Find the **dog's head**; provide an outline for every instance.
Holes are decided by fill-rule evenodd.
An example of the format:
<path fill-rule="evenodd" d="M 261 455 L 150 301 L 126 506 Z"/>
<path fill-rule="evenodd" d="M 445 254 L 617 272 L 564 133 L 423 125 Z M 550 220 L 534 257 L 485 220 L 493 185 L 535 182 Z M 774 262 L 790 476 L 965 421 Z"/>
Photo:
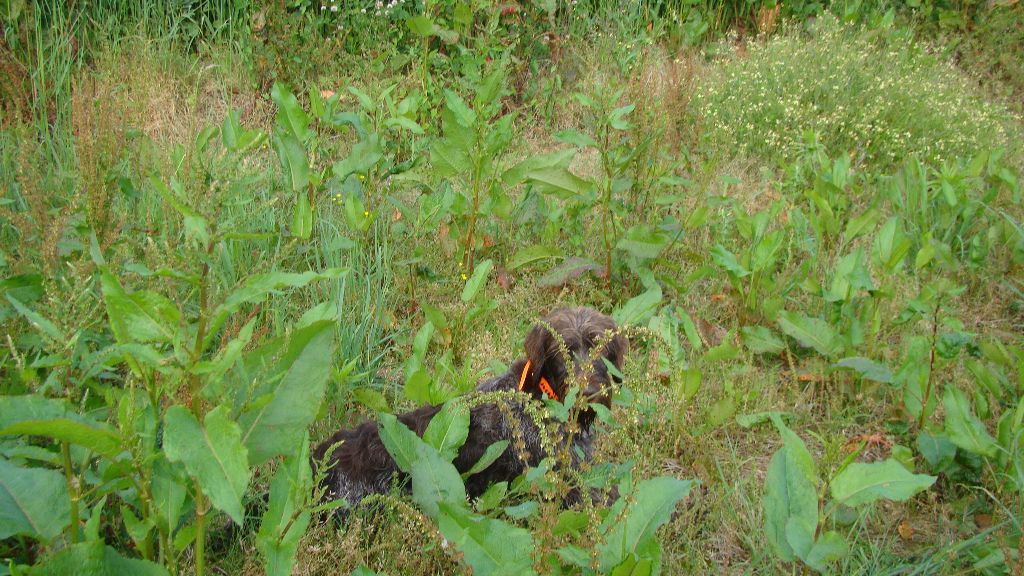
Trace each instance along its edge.
<path fill-rule="evenodd" d="M 524 344 L 528 363 L 520 388 L 538 398 L 553 392 L 557 399 L 563 401 L 569 388 L 574 382 L 582 386 L 581 395 L 589 400 L 610 407 L 612 382 L 618 380 L 609 374 L 604 358 L 621 371 L 628 344 L 627 338 L 613 332 L 618 328 L 611 318 L 590 308 L 563 308 L 554 311 L 529 331 Z M 561 351 L 563 342 L 568 356 Z"/>

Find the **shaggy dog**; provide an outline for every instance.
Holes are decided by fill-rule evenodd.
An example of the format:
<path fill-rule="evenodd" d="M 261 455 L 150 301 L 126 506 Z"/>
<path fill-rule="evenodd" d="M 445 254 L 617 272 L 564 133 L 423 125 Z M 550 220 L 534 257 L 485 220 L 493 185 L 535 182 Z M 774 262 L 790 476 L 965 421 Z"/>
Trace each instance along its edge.
<path fill-rule="evenodd" d="M 581 385 L 580 394 L 590 402 L 610 407 L 612 378 L 604 359 L 621 370 L 627 347 L 627 338 L 614 333 L 617 327 L 611 318 L 589 308 L 563 308 L 553 312 L 529 331 L 524 344 L 526 356 L 512 363 L 507 373 L 480 382 L 477 392 L 520 390 L 536 400 L 546 397 L 562 402 L 573 383 Z M 529 466 L 536 466 L 547 454 L 542 446 L 540 429 L 527 414 L 521 402 L 512 400 L 503 409 L 493 402 L 471 407 L 468 437 L 453 463 L 460 473 L 466 472 L 481 458 L 488 446 L 504 439 L 511 443 L 504 453 L 487 468 L 466 480 L 466 492 L 472 498 L 479 497 L 492 483 L 513 480 Z M 356 508 L 367 495 L 387 493 L 395 479 L 408 488 L 407 476 L 399 469 L 381 440 L 376 422 L 367 422 L 353 429 L 339 431 L 315 448 L 312 455 L 313 463 L 326 467 L 323 483 L 325 501 L 344 499 L 351 508 Z M 571 437 L 570 451 L 574 466 L 591 455 L 593 410 L 585 409 L 578 416 L 579 430 L 571 434 L 566 426 L 557 427 L 561 434 Z M 430 421 L 442 408 L 433 404 L 398 416 L 399 421 L 422 437 Z"/>

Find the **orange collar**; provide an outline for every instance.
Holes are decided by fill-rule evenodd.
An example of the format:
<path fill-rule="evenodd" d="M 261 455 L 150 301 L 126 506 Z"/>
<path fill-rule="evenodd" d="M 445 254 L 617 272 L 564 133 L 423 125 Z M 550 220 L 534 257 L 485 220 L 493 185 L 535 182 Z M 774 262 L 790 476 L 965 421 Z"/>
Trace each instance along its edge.
<path fill-rule="evenodd" d="M 539 386 L 546 395 L 553 400 L 558 401 L 560 400 L 550 385 L 546 378 L 542 377 L 540 379 Z M 531 366 L 531 361 L 527 360 L 519 382 L 519 390 L 523 392 L 526 378 Z"/>

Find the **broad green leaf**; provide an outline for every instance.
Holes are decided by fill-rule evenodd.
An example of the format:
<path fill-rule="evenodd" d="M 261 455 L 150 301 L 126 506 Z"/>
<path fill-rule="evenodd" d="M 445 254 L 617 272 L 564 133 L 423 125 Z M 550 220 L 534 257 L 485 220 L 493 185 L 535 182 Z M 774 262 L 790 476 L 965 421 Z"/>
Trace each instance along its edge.
<path fill-rule="evenodd" d="M 518 576 L 535 574 L 532 565 L 533 538 L 530 532 L 500 520 L 471 513 L 460 505 L 441 503 L 438 519 L 438 528 L 447 540 L 453 544 L 463 555 L 463 559 L 472 569 L 475 574 Z"/>
<path fill-rule="evenodd" d="M 295 138 L 300 145 L 309 135 L 308 127 L 309 123 L 308 117 L 295 96 L 287 87 L 279 83 L 275 83 L 271 90 L 271 96 L 278 108 L 277 123 L 286 133 Z"/>
<path fill-rule="evenodd" d="M 884 365 L 867 358 L 859 357 L 848 357 L 840 360 L 833 365 L 838 367 L 847 368 L 855 371 L 864 379 L 887 384 L 892 383 L 894 378 L 890 369 Z"/>
<path fill-rule="evenodd" d="M 102 540 L 93 540 L 68 546 L 31 569 L 28 574 L 32 576 L 65 576 L 69 575 L 90 576 L 167 576 L 168 573 L 164 567 L 146 560 L 125 558 L 113 547 L 105 545 Z"/>
<path fill-rule="evenodd" d="M 654 228 L 644 225 L 636 225 L 626 231 L 614 248 L 628 253 L 640 260 L 647 260 L 657 258 L 668 243 L 669 239 L 666 234 Z"/>
<path fill-rule="evenodd" d="M 504 172 L 501 177 L 505 187 L 513 187 L 529 179 L 529 175 L 532 171 L 545 168 L 568 168 L 569 163 L 576 153 L 574 149 L 565 149 L 546 154 L 530 156 Z"/>
<path fill-rule="evenodd" d="M 844 537 L 836 531 L 830 531 L 821 534 L 809 552 L 804 560 L 812 569 L 821 572 L 826 572 L 830 564 L 838 561 L 845 557 L 848 553 L 848 545 Z"/>
<path fill-rule="evenodd" d="M 476 113 L 468 107 L 464 100 L 456 93 L 445 88 L 444 92 L 447 109 L 452 113 L 459 125 L 466 128 L 473 126 L 476 121 Z"/>
<path fill-rule="evenodd" d="M 953 465 L 957 450 L 956 445 L 952 443 L 946 435 L 942 434 L 931 434 L 922 431 L 918 436 L 916 440 L 916 445 L 920 454 L 929 465 L 930 470 L 938 473 L 944 471 L 949 467 Z"/>
<path fill-rule="evenodd" d="M 909 342 L 902 365 L 894 377 L 895 384 L 902 389 L 904 406 L 913 418 L 920 418 L 923 410 L 926 418 L 933 412 L 937 404 L 937 391 L 934 385 L 929 383 L 930 364 L 928 360 L 930 353 L 930 340 L 924 337 L 913 337 Z M 928 397 L 924 398 L 927 391 Z"/>
<path fill-rule="evenodd" d="M 433 447 L 445 458 L 450 461 L 454 459 L 461 447 L 465 442 L 468 436 L 470 419 L 469 409 L 454 402 L 448 401 L 429 423 L 423 435 L 423 440 Z"/>
<path fill-rule="evenodd" d="M 635 555 L 641 559 L 647 558 L 654 561 L 656 572 L 660 566 L 660 551 L 650 554 L 651 542 L 657 549 L 657 543 L 654 537 L 655 530 L 670 519 L 678 502 L 689 494 L 695 482 L 664 476 L 660 476 L 637 483 L 628 498 L 624 495 L 614 504 L 602 526 L 606 540 L 597 546 L 598 556 L 602 571 L 608 571 L 629 556 Z"/>
<path fill-rule="evenodd" d="M 743 343 L 749 350 L 755 354 L 779 354 L 785 350 L 785 343 L 769 328 L 762 326 L 744 326 L 741 330 L 741 334 Z"/>
<path fill-rule="evenodd" d="M 65 400 L 47 398 L 32 394 L 34 395 L 0 396 L 0 429 L 6 428 L 15 424 L 26 421 L 34 421 L 68 417 L 71 413 L 69 404 Z"/>
<path fill-rule="evenodd" d="M 480 458 L 467 472 L 463 473 L 463 477 L 467 478 L 484 470 L 497 460 L 505 451 L 509 444 L 509 440 L 502 440 L 488 446 L 484 453 Z"/>
<path fill-rule="evenodd" d="M 835 501 L 846 506 L 855 507 L 882 499 L 897 501 L 903 501 L 928 488 L 936 481 L 936 477 L 922 474 L 913 474 L 892 458 L 882 462 L 867 463 L 853 462 L 830 482 L 830 492 Z"/>
<path fill-rule="evenodd" d="M 461 296 L 461 300 L 465 303 L 472 301 L 479 292 L 486 282 L 494 264 L 491 258 L 477 264 L 474 269 L 473 273 L 464 286 Z"/>
<path fill-rule="evenodd" d="M 951 441 L 960 448 L 969 452 L 990 458 L 994 458 L 998 449 L 998 445 L 996 441 L 988 432 L 984 424 L 972 413 L 967 396 L 953 385 L 947 385 L 943 398 L 943 403 L 946 413 L 945 431 Z"/>
<path fill-rule="evenodd" d="M 824 295 L 827 301 L 834 302 L 847 301 L 860 290 L 875 290 L 864 261 L 863 249 L 859 248 L 839 260 L 837 264 L 830 290 Z"/>
<path fill-rule="evenodd" d="M 87 448 L 98 454 L 114 459 L 124 450 L 121 438 L 117 433 L 98 423 L 92 424 L 67 418 L 52 418 L 41 420 L 24 420 L 6 427 L 0 430 L 0 435 L 22 435 L 43 436 L 70 443 Z"/>
<path fill-rule="evenodd" d="M 554 135 L 555 139 L 565 143 L 580 147 L 597 147 L 597 142 L 590 136 L 575 130 L 563 130 L 558 132 Z"/>
<path fill-rule="evenodd" d="M 655 284 L 655 287 L 637 296 L 630 299 L 620 308 L 614 311 L 612 315 L 614 319 L 619 326 L 623 326 L 631 324 L 641 324 L 647 321 L 655 312 L 662 301 L 662 293 L 659 286 Z"/>
<path fill-rule="evenodd" d="M 407 19 L 406 22 L 408 28 L 417 36 L 421 38 L 427 38 L 433 35 L 435 27 L 434 22 L 429 18 L 423 15 L 417 15 Z"/>
<path fill-rule="evenodd" d="M 66 481 L 62 474 L 53 470 L 38 468 L 23 468 L 0 458 L 0 541 L 19 534 L 47 541 L 51 540 L 60 534 L 70 521 L 70 507 Z"/>
<path fill-rule="evenodd" d="M 810 317 L 802 314 L 785 311 L 779 313 L 777 321 L 781 330 L 798 341 L 803 346 L 812 348 L 820 354 L 827 357 L 835 356 L 842 351 L 843 345 L 840 338 L 831 325 L 822 319 Z"/>
<path fill-rule="evenodd" d="M 449 138 L 435 140 L 430 146 L 430 161 L 439 176 L 450 178 L 468 171 L 471 167 L 471 159 L 468 150 L 457 142 Z"/>
<path fill-rule="evenodd" d="M 438 515 L 438 504 L 442 502 L 461 504 L 465 501 L 466 495 L 464 485 L 457 471 L 450 461 L 445 460 L 435 449 L 425 442 L 392 415 L 380 414 L 380 434 L 385 447 L 395 460 L 397 465 L 412 476 L 413 499 L 428 516 L 436 519 Z"/>
<path fill-rule="evenodd" d="M 264 514 L 256 538 L 256 547 L 265 560 L 265 568 L 267 576 L 291 576 L 298 545 L 311 521 L 311 512 L 302 509 L 312 488 L 312 474 L 309 463 L 309 449 L 308 434 L 303 434 L 293 452 L 278 469 L 271 483 L 267 510 Z"/>
<path fill-rule="evenodd" d="M 155 509 L 154 516 L 156 521 L 167 533 L 172 534 L 178 526 L 183 511 L 187 496 L 186 479 L 179 467 L 173 465 L 162 455 L 158 455 L 153 464 L 153 472 L 150 486 L 153 504 Z"/>
<path fill-rule="evenodd" d="M 713 261 L 721 268 L 739 278 L 747 276 L 752 273 L 741 265 L 734 254 L 720 244 L 716 244 L 710 251 Z"/>
<path fill-rule="evenodd" d="M 785 426 L 780 417 L 772 417 L 773 421 L 783 437 L 783 446 L 771 459 L 765 481 L 765 491 L 762 502 L 764 510 L 766 536 L 778 556 L 785 561 L 792 561 L 797 557 L 806 558 L 810 551 L 818 520 L 818 499 L 813 461 L 802 440 Z"/>
<path fill-rule="evenodd" d="M 561 286 L 589 271 L 597 271 L 602 270 L 602 266 L 591 260 L 578 257 L 570 257 L 552 268 L 535 281 L 538 287 L 552 287 Z"/>
<path fill-rule="evenodd" d="M 194 415 L 182 406 L 172 406 L 165 415 L 164 450 L 169 461 L 183 463 L 191 476 L 197 481 L 214 506 L 228 514 L 238 525 L 242 525 L 244 518 L 242 499 L 250 477 L 246 451 L 241 441 L 241 432 L 237 424 L 228 418 L 228 409 L 223 405 L 207 413 L 201 426 Z"/>
<path fill-rule="evenodd" d="M 300 273 L 276 272 L 248 276 L 242 285 L 235 289 L 215 310 L 210 324 L 209 335 L 204 343 L 204 348 L 208 346 L 213 337 L 230 315 L 237 311 L 243 304 L 260 302 L 274 291 L 286 288 L 296 288 L 305 286 L 311 282 L 318 280 L 336 279 L 347 273 L 348 269 L 338 268 L 331 268 L 318 273 L 310 271 Z"/>
<path fill-rule="evenodd" d="M 274 134 L 273 143 L 286 178 L 288 188 L 294 193 L 305 192 L 310 182 L 310 169 L 306 150 L 301 141 L 292 134 L 279 132 Z"/>
<path fill-rule="evenodd" d="M 533 245 L 528 247 L 520 249 L 514 254 L 507 264 L 507 269 L 511 271 L 530 264 L 549 259 L 563 258 L 564 254 L 560 250 L 540 245 Z"/>
<path fill-rule="evenodd" d="M 384 156 L 384 151 L 379 138 L 376 134 L 371 134 L 366 139 L 362 140 L 354 145 L 349 156 L 333 164 L 333 175 L 342 181 L 353 173 L 367 174 Z"/>
<path fill-rule="evenodd" d="M 380 413 L 378 415 L 380 436 L 383 444 L 391 455 L 399 469 L 407 473 L 411 470 L 412 464 L 416 457 L 417 446 L 422 441 L 392 414 Z"/>
<path fill-rule="evenodd" d="M 425 134 L 425 130 L 417 123 L 413 120 L 404 116 L 397 116 L 385 119 L 383 124 L 387 127 L 392 128 L 396 127 L 405 129 L 416 135 L 421 135 Z"/>
<path fill-rule="evenodd" d="M 454 465 L 445 459 L 432 447 L 421 441 L 417 447 L 416 457 L 411 466 L 413 499 L 428 516 L 436 520 L 438 515 L 438 504 L 443 503 L 464 504 L 466 497 L 465 488 L 462 479 Z"/>
<path fill-rule="evenodd" d="M 319 412 L 333 365 L 336 348 L 334 334 L 336 324 L 332 321 L 321 321 L 296 331 L 289 337 L 287 350 L 275 370 L 272 378 L 255 390 L 255 397 L 270 396 L 273 400 L 259 404 L 257 408 L 243 412 L 239 417 L 242 441 L 248 449 L 248 458 L 251 465 L 259 465 L 274 457 L 291 453 Z"/>
<path fill-rule="evenodd" d="M 580 178 L 564 167 L 560 166 L 534 168 L 525 174 L 526 181 L 531 182 L 543 192 L 549 193 L 560 199 L 568 199 L 573 197 L 586 195 L 593 185 L 591 181 Z"/>
<path fill-rule="evenodd" d="M 101 285 L 112 332 L 120 344 L 157 342 L 168 343 L 173 341 L 175 328 L 180 319 L 180 313 L 177 308 L 171 301 L 156 293 L 147 291 L 140 291 L 129 293 L 123 289 L 116 276 L 105 270 L 101 275 Z"/>

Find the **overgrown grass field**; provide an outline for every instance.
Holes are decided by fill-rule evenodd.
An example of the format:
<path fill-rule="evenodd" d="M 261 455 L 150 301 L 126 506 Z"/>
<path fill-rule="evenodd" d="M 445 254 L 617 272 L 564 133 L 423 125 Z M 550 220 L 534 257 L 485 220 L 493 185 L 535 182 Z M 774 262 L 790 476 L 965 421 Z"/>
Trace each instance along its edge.
<path fill-rule="evenodd" d="M 337 0 L 94 2 L 0 0 L 0 574 L 1024 574 L 1024 5 L 1012 0 L 837 1 Z M 471 500 L 452 461 L 468 426 L 467 406 L 498 399 L 471 393 L 482 378 L 505 372 L 539 318 L 562 305 L 590 306 L 614 317 L 631 348 L 611 410 L 599 410 L 594 460 L 574 470 L 554 424 L 544 428 L 549 459 Z M 326 520 L 309 458 L 311 444 L 372 418 L 417 489 L 394 488 L 339 522 Z M 571 428 L 585 401 L 572 395 L 542 404 L 513 394 L 537 419 Z M 427 404 L 446 404 L 422 440 L 388 416 Z M 580 487 L 597 496 L 567 509 L 561 501 Z"/>

